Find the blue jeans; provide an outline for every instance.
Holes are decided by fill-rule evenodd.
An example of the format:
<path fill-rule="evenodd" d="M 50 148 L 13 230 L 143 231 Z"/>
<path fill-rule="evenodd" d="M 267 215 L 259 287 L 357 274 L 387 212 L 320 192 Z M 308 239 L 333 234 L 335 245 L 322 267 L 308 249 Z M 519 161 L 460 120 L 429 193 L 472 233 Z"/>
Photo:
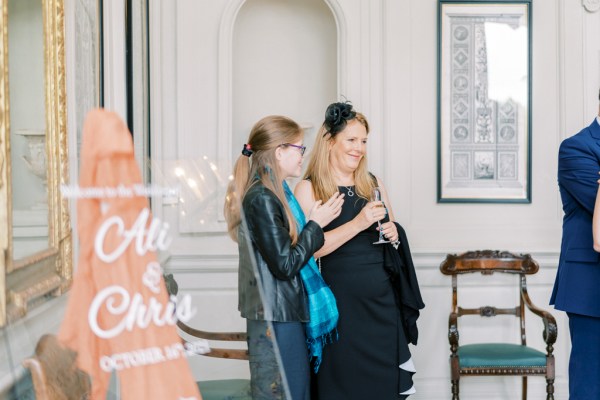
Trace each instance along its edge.
<path fill-rule="evenodd" d="M 248 344 L 251 378 L 251 387 L 253 399 L 265 399 L 282 400 L 286 398 L 282 375 L 285 375 L 288 389 L 292 400 L 310 400 L 310 384 L 309 361 L 305 335 L 304 326 L 301 322 L 274 322 L 247 320 Z M 276 338 L 276 345 L 275 345 L 272 338 Z"/>

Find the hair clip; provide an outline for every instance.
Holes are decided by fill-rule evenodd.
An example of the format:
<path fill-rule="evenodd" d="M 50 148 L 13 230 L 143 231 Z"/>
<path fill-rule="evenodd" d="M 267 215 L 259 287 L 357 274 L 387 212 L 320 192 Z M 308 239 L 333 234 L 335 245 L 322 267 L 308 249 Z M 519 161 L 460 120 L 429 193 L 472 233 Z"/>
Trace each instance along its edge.
<path fill-rule="evenodd" d="M 241 153 L 242 153 L 242 155 L 249 157 L 253 154 L 253 151 L 251 149 L 251 145 L 249 144 L 244 144 L 244 146 Z"/>
<path fill-rule="evenodd" d="M 347 102 L 338 102 L 330 104 L 327 108 L 325 115 L 325 120 L 324 124 L 326 128 L 328 128 L 326 133 L 330 133 L 332 137 L 345 128 L 348 121 L 355 118 L 356 114 L 351 103 L 346 101 Z"/>

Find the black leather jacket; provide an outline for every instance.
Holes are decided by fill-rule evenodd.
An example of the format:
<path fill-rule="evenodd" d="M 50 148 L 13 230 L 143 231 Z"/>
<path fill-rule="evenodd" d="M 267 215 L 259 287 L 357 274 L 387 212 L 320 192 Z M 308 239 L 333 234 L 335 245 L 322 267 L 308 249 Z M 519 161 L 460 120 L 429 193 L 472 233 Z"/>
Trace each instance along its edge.
<path fill-rule="evenodd" d="M 273 192 L 266 188 L 260 182 L 256 182 L 247 192 L 242 202 L 243 220 L 238 233 L 239 251 L 239 307 L 242 317 L 253 320 L 263 320 L 283 322 L 299 321 L 304 322 L 309 320 L 306 295 L 299 272 L 309 259 L 324 243 L 324 233 L 320 226 L 313 221 L 308 221 L 304 229 L 299 235 L 296 245 L 292 246 L 289 231 L 289 222 L 286 217 L 283 205 Z M 262 300 L 260 294 L 262 290 Z"/>

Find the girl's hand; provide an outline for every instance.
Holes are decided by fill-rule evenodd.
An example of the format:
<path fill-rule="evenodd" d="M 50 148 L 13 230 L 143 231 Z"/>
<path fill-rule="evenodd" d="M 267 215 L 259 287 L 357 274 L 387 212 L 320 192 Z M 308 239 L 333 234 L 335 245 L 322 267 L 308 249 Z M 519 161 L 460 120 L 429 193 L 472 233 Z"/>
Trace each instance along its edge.
<path fill-rule="evenodd" d="M 323 205 L 321 200 L 316 201 L 313 206 L 310 212 L 309 216 L 309 220 L 312 220 L 318 224 L 323 228 L 340 215 L 342 205 L 344 201 L 344 194 L 339 194 L 341 193 L 337 192 L 325 203 Z"/>

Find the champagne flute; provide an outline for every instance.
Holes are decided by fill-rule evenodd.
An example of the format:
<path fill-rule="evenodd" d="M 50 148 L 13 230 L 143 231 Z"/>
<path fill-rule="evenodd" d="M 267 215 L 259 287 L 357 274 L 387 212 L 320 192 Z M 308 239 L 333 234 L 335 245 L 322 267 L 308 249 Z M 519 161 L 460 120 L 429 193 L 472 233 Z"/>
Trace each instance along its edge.
<path fill-rule="evenodd" d="M 374 201 L 382 201 L 381 198 L 381 191 L 379 187 L 375 187 L 372 189 L 371 196 L 371 200 Z M 381 227 L 381 223 L 382 222 L 378 221 L 379 235 L 379 240 L 372 243 L 375 244 L 390 243 L 390 241 L 386 240 L 383 234 Z M 383 204 L 382 207 L 386 207 Z"/>

